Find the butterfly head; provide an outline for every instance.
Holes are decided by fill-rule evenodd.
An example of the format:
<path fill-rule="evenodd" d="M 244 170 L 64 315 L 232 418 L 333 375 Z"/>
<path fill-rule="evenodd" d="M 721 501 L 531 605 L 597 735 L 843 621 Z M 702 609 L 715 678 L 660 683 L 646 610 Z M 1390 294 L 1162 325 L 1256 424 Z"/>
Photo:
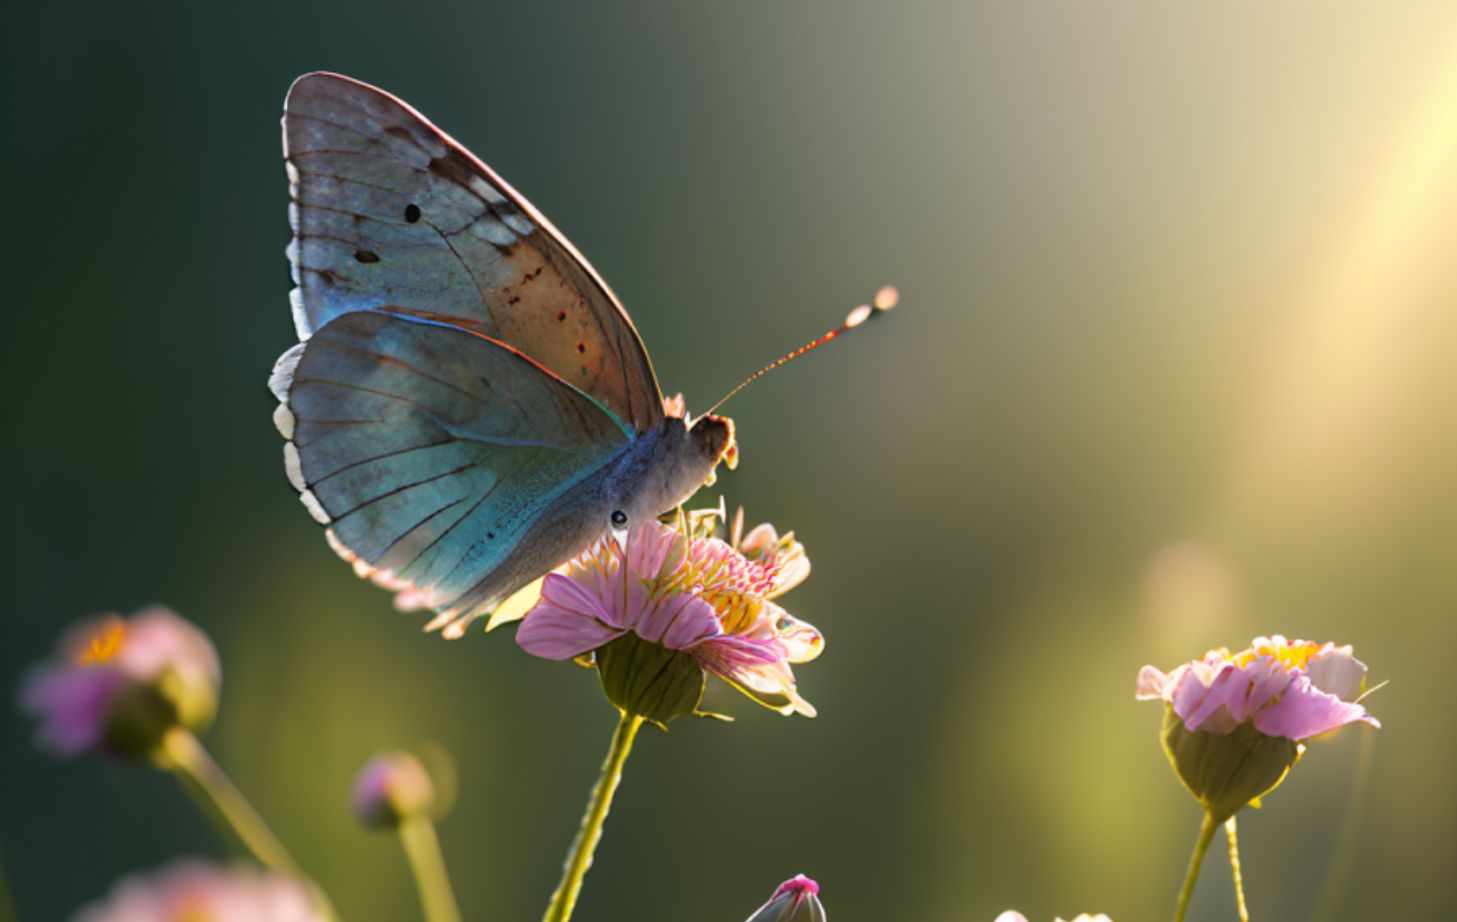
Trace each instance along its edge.
<path fill-rule="evenodd" d="M 688 430 L 689 439 L 700 455 L 709 462 L 708 473 L 703 485 L 711 485 L 714 481 L 718 463 L 723 462 L 730 469 L 735 469 L 738 461 L 738 450 L 734 432 L 734 425 L 731 418 L 708 414 L 691 421 Z"/>
<path fill-rule="evenodd" d="M 658 426 L 638 438 L 619 460 L 605 485 L 610 521 L 604 524 L 618 530 L 656 517 L 682 503 L 701 487 L 713 483 L 718 463 L 737 464 L 737 450 L 732 419 L 709 414 L 690 421 L 686 416 L 665 416 Z"/>

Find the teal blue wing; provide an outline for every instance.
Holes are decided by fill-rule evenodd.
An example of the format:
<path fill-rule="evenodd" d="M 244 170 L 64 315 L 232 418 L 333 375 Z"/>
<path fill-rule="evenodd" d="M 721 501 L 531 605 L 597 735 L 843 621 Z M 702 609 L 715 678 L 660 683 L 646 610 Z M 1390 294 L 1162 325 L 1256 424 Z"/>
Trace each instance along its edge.
<path fill-rule="evenodd" d="M 433 625 L 451 624 L 455 631 L 578 550 L 585 540 L 576 530 L 600 531 L 604 524 L 585 507 L 572 510 L 583 529 L 543 528 L 542 517 L 557 505 L 582 506 L 574 495 L 632 439 L 632 428 L 598 403 L 520 352 L 476 332 L 391 310 L 346 312 L 327 323 L 279 359 L 270 386 L 281 402 L 274 419 L 288 441 L 284 451 L 288 476 L 313 516 L 328 527 L 331 544 L 364 575 L 399 593 L 406 607 L 431 607 L 443 612 Z"/>
<path fill-rule="evenodd" d="M 479 332 L 519 350 L 569 384 L 597 400 L 640 433 L 653 428 L 663 417 L 662 396 L 646 352 L 625 311 L 594 269 L 534 207 L 478 159 L 402 101 L 381 90 L 336 74 L 316 73 L 298 78 L 287 95 L 283 122 L 285 159 L 290 181 L 290 220 L 295 237 L 289 249 L 295 288 L 291 294 L 298 337 L 303 341 L 341 314 L 389 305 Z"/>

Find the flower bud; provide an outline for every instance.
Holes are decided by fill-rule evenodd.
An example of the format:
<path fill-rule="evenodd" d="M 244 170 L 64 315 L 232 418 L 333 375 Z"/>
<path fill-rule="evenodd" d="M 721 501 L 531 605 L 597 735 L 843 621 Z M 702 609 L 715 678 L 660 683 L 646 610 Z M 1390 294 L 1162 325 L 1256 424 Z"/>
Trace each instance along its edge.
<path fill-rule="evenodd" d="M 826 922 L 826 913 L 818 897 L 819 885 L 813 880 L 801 874 L 780 885 L 767 903 L 752 915 L 746 922 Z"/>
<path fill-rule="evenodd" d="M 369 827 L 393 827 L 410 817 L 429 814 L 435 806 L 436 796 L 435 787 L 429 774 L 416 757 L 404 751 L 391 751 L 378 754 L 370 759 L 356 775 L 352 793 L 353 810 L 360 822 Z"/>

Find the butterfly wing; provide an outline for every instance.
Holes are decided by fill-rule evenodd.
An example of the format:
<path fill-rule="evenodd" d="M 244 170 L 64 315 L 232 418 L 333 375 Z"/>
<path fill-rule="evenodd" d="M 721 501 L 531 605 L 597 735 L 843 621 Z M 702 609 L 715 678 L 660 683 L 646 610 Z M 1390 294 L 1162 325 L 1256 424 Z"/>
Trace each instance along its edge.
<path fill-rule="evenodd" d="M 288 441 L 284 452 L 289 478 L 314 517 L 329 527 L 330 543 L 364 575 L 400 593 L 405 607 L 435 607 L 442 613 L 431 626 L 450 624 L 448 635 L 573 554 L 604 528 L 606 513 L 593 508 L 593 481 L 633 436 L 632 430 L 588 397 L 518 351 L 474 331 L 390 310 L 344 312 L 280 358 L 270 385 L 281 404 L 274 419 Z"/>
<path fill-rule="evenodd" d="M 481 162 L 408 105 L 381 90 L 339 75 L 316 73 L 299 78 L 288 92 L 283 119 L 285 155 L 291 182 L 293 305 L 298 336 L 303 341 L 341 314 L 390 305 L 482 333 L 520 351 L 574 387 L 594 397 L 640 433 L 652 428 L 663 416 L 662 395 L 642 343 L 621 305 L 594 270 L 536 209 Z"/>

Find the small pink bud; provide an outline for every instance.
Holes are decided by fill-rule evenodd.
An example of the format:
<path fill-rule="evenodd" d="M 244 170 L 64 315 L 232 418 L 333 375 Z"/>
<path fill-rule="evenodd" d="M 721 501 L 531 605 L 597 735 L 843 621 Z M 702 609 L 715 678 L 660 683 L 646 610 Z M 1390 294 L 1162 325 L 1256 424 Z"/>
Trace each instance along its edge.
<path fill-rule="evenodd" d="M 767 903 L 751 916 L 746 922 L 825 922 L 827 916 L 819 898 L 819 884 L 801 873 L 780 885 Z"/>
<path fill-rule="evenodd" d="M 391 751 L 378 754 L 370 759 L 356 775 L 352 793 L 353 809 L 360 822 L 369 827 L 394 827 L 408 817 L 429 814 L 434 807 L 436 798 L 435 787 L 428 772 L 416 757 L 404 751 Z"/>

